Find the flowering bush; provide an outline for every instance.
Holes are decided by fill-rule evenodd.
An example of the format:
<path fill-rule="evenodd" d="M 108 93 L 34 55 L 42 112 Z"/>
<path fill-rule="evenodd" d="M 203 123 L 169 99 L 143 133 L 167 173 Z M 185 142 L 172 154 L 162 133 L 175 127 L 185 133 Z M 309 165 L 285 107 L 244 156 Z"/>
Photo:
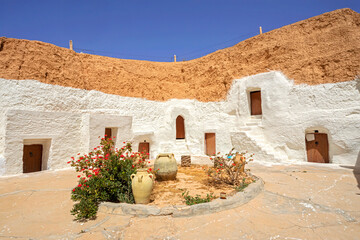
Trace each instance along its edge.
<path fill-rule="evenodd" d="M 214 167 L 204 169 L 207 171 L 208 176 L 212 178 L 213 180 L 235 186 L 238 186 L 242 184 L 244 179 L 249 178 L 245 170 L 245 166 L 248 162 L 253 160 L 252 158 L 254 154 L 243 153 L 235 152 L 233 148 L 231 151 L 224 156 L 220 156 L 218 152 L 213 158 L 209 158 L 214 162 Z"/>
<path fill-rule="evenodd" d="M 131 143 L 124 143 L 125 145 L 119 149 L 114 149 L 114 141 L 110 138 L 102 138 L 99 146 L 95 148 L 87 154 L 83 155 L 78 154 L 77 160 L 73 157 L 68 163 L 79 173 L 78 178 L 78 185 L 72 191 L 71 199 L 76 202 L 70 212 L 75 216 L 77 220 L 81 220 L 95 217 L 97 212 L 99 203 L 103 201 L 118 202 L 134 203 L 134 199 L 131 186 L 131 174 L 136 173 L 138 168 L 145 168 L 147 165 L 146 154 L 136 152 L 132 152 Z"/>

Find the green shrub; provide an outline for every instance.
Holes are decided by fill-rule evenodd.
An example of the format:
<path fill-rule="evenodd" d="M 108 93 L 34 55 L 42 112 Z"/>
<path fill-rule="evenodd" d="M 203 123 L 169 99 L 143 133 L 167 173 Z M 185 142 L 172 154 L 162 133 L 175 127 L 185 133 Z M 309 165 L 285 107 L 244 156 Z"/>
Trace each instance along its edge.
<path fill-rule="evenodd" d="M 251 183 L 246 183 L 244 178 L 241 183 L 237 186 L 236 185 L 234 189 L 238 192 L 240 192 L 244 191 L 244 189 Z"/>
<path fill-rule="evenodd" d="M 191 196 L 190 196 L 188 191 L 184 191 L 182 194 L 182 195 L 184 198 L 187 205 L 192 205 L 202 203 L 210 202 L 211 200 L 217 198 L 212 194 L 214 193 L 207 194 L 206 198 L 202 198 L 201 196 L 197 194 L 195 197 Z"/>
<path fill-rule="evenodd" d="M 111 138 L 106 139 L 102 137 L 100 145 L 91 152 L 82 156 L 79 155 L 77 159 L 73 157 L 70 162 L 72 167 L 79 173 L 78 177 L 79 179 L 78 184 L 72 191 L 71 199 L 76 202 L 73 207 L 71 213 L 78 220 L 82 220 L 95 218 L 98 208 L 99 203 L 104 201 L 117 202 L 134 203 L 134 199 L 131 186 L 131 174 L 136 173 L 136 169 L 146 167 L 146 154 L 136 153 L 132 152 L 131 143 L 127 143 L 120 149 L 114 149 L 114 143 Z"/>

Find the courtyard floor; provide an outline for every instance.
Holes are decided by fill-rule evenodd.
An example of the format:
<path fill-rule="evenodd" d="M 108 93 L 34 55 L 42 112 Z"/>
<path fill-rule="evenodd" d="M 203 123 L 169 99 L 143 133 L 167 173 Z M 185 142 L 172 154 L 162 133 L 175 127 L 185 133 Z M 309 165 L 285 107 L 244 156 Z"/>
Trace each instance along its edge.
<path fill-rule="evenodd" d="M 0 239 L 178 239 L 312 239 L 360 239 L 360 173 L 355 173 L 353 169 L 327 165 L 314 164 L 298 165 L 278 165 L 269 167 L 253 163 L 250 167 L 253 174 L 262 178 L 265 183 L 264 191 L 248 203 L 237 208 L 212 214 L 182 218 L 174 218 L 170 216 L 165 216 L 141 218 L 130 216 L 108 215 L 100 212 L 96 220 L 84 222 L 76 222 L 70 213 L 73 203 L 70 199 L 70 191 L 76 184 L 77 179 L 74 170 L 48 171 L 0 178 Z"/>

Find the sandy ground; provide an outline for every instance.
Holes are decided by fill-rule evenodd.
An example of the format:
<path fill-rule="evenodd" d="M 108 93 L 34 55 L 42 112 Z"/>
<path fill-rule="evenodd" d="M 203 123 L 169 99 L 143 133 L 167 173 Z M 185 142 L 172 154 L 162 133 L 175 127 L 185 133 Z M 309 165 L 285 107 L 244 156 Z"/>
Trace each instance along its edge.
<path fill-rule="evenodd" d="M 160 207 L 171 205 L 185 205 L 185 201 L 182 195 L 183 192 L 188 191 L 189 195 L 195 197 L 198 193 L 202 198 L 206 198 L 207 194 L 212 194 L 218 198 L 219 198 L 221 192 L 225 192 L 227 196 L 231 196 L 236 193 L 233 187 L 225 184 L 221 184 L 213 182 L 207 175 L 200 165 L 193 165 L 190 167 L 178 167 L 177 179 L 173 181 L 169 181 L 155 182 L 153 192 L 152 192 L 150 205 L 156 205 Z"/>
<path fill-rule="evenodd" d="M 106 93 L 134 97 L 146 98 L 152 100 L 166 100 L 174 98 L 183 99 L 196 99 L 200 101 L 217 101 L 225 98 L 233 80 L 243 77 L 272 70 L 278 70 L 297 83 L 318 84 L 353 80 L 360 72 L 360 14 L 348 9 L 341 9 L 327 13 L 250 38 L 233 46 L 190 61 L 171 63 L 119 59 L 79 53 L 47 43 L 0 37 L 0 77 L 8 79 L 29 79 L 38 80 L 45 83 L 91 90 L 98 90 Z M 234 35 L 239 35 L 239 29 L 234 29 Z"/>
<path fill-rule="evenodd" d="M 128 216 L 119 216 L 103 214 L 99 214 L 96 220 L 81 223 L 73 221 L 73 217 L 69 212 L 73 204 L 70 198 L 70 191 L 76 184 L 77 178 L 73 170 L 49 171 L 0 178 L 0 239 L 309 239 L 313 240 L 334 239 L 360 239 L 360 174 L 349 168 L 334 167 L 318 164 L 284 166 L 280 165 L 268 167 L 252 162 L 251 171 L 265 181 L 265 190 L 248 203 L 237 208 L 212 214 L 185 218 L 174 218 L 170 216 L 140 218 Z"/>

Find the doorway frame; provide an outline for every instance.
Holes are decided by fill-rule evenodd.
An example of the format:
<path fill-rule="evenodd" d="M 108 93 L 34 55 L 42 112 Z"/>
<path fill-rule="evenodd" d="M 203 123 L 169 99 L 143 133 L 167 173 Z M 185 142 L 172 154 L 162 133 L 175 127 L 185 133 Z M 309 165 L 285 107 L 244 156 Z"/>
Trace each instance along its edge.
<path fill-rule="evenodd" d="M 305 162 L 312 163 L 317 163 L 315 162 L 309 162 L 308 158 L 307 153 L 306 135 L 309 134 L 315 133 L 315 131 L 318 131 L 318 133 L 327 134 L 328 148 L 328 154 L 329 162 L 326 164 L 330 164 L 333 163 L 333 159 L 332 144 L 332 139 L 331 134 L 330 134 L 328 129 L 324 127 L 320 126 L 316 126 L 318 127 L 310 127 L 306 128 L 304 136 L 304 154 Z"/>
<path fill-rule="evenodd" d="M 47 139 L 46 138 L 42 139 L 23 139 L 22 150 L 22 155 L 24 155 L 23 149 L 24 145 L 33 145 L 38 144 L 43 146 L 42 149 L 42 156 L 41 171 L 48 170 L 50 167 L 49 159 L 51 146 L 52 139 L 51 138 Z M 22 163 L 23 165 L 23 162 Z"/>

